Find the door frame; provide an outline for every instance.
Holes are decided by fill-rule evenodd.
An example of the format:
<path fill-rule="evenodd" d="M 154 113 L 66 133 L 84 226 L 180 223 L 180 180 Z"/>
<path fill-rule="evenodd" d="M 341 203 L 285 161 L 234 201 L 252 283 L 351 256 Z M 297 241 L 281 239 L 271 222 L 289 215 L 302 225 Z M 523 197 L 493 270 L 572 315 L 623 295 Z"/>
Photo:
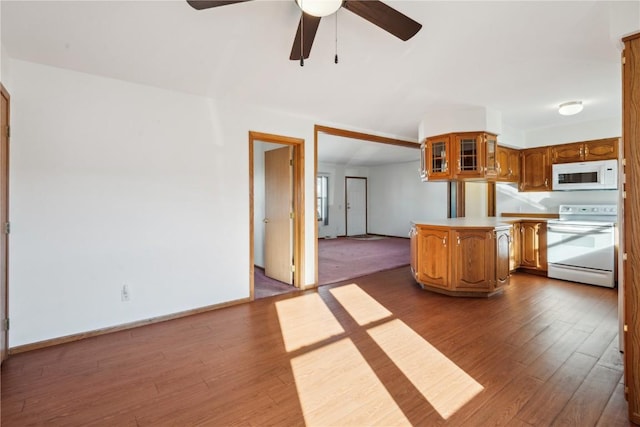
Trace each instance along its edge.
<path fill-rule="evenodd" d="M 348 200 L 349 202 L 348 195 L 348 183 L 347 185 L 349 179 L 355 179 L 364 180 L 365 182 L 365 234 L 369 233 L 368 232 L 368 181 L 367 177 L 345 176 L 345 192 L 344 190 L 345 198 L 345 233 L 347 237 L 349 237 L 348 228 Z"/>
<path fill-rule="evenodd" d="M 8 300 L 9 292 L 9 256 L 8 252 L 9 248 L 9 235 L 5 225 L 0 223 L 3 229 L 0 232 L 5 233 L 5 257 L 0 262 L 4 263 L 4 276 L 3 278 L 5 286 L 0 297 L 0 302 L 3 306 L 6 319 L 0 319 L 0 338 L 3 342 L 3 350 L 0 355 L 0 364 L 8 357 L 9 353 L 9 310 L 9 304 Z M 0 202 L 1 209 L 6 209 L 6 222 L 9 223 L 9 170 L 10 136 L 9 132 L 10 124 L 10 95 L 4 86 L 0 82 L 0 94 L 7 102 L 6 116 L 7 130 L 2 129 L 5 134 L 7 146 L 6 149 L 6 157 L 4 162 L 1 166 L 0 171 L 4 178 L 7 186 L 7 191 L 4 198 Z"/>
<path fill-rule="evenodd" d="M 293 287 L 304 289 L 303 280 L 305 267 L 304 250 L 304 214 L 304 139 L 252 131 L 249 131 L 249 171 L 250 227 L 250 257 L 249 261 L 250 291 L 250 299 L 255 300 L 254 281 L 255 270 L 254 265 L 254 171 L 254 144 L 264 142 L 292 146 L 293 150 L 293 211 L 294 217 L 293 232 L 294 236 L 293 243 L 293 254 L 295 270 L 293 276 Z"/>
<path fill-rule="evenodd" d="M 318 141 L 320 133 L 360 140 L 373 143 L 380 143 L 412 148 L 420 150 L 420 144 L 416 142 L 387 137 L 342 129 L 315 124 L 314 129 L 314 183 L 318 173 Z M 314 276 L 314 281 L 316 288 L 318 284 L 318 262 L 319 258 L 318 247 L 318 227 L 314 225 L 314 257 L 315 261 L 314 266 L 315 271 Z M 314 200 L 317 200 L 317 187 L 314 185 Z M 314 224 L 317 224 L 317 213 L 314 207 Z"/>

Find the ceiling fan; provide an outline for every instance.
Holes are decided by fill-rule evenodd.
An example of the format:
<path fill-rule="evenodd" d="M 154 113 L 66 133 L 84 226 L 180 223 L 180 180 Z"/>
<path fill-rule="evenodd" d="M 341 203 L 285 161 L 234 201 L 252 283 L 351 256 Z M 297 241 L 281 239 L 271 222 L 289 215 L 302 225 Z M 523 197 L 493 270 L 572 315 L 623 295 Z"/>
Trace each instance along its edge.
<path fill-rule="evenodd" d="M 308 58 L 321 18 L 335 13 L 342 7 L 372 23 L 404 41 L 410 39 L 421 29 L 422 25 L 391 7 L 378 0 L 295 0 L 296 4 L 300 7 L 302 14 L 290 55 L 290 60 L 299 60 Z M 187 0 L 188 4 L 199 10 L 249 1 L 251 0 Z"/>

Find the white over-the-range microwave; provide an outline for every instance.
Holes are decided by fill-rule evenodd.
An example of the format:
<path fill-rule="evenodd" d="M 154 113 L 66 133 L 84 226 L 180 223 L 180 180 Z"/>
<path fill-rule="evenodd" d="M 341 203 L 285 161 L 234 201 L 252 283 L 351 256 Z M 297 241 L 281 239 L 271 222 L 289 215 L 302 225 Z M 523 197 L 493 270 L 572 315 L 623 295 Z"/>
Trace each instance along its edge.
<path fill-rule="evenodd" d="M 617 160 L 607 160 L 583 162 L 556 164 L 552 164 L 552 190 L 556 191 L 569 190 L 612 190 L 618 188 L 618 165 Z"/>

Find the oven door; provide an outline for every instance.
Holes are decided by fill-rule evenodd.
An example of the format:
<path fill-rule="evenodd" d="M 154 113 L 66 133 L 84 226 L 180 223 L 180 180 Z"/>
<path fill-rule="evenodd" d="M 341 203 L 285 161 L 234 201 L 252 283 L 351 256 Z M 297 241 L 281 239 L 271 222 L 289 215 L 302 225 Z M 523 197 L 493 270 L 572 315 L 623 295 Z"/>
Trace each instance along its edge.
<path fill-rule="evenodd" d="M 592 269 L 610 271 L 614 271 L 614 228 L 612 223 L 585 223 L 554 221 L 549 221 L 547 231 L 547 255 L 549 263 Z"/>

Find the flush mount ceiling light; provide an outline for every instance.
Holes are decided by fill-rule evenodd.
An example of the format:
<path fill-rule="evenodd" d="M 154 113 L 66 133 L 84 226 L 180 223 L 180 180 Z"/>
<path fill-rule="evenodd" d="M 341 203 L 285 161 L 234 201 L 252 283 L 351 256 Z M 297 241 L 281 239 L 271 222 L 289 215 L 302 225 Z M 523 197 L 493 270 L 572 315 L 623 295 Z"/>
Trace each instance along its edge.
<path fill-rule="evenodd" d="M 341 7 L 343 0 L 296 0 L 296 2 L 302 11 L 310 15 L 317 17 L 324 17 L 333 14 Z"/>
<path fill-rule="evenodd" d="M 569 115 L 573 115 L 577 114 L 583 110 L 583 106 L 582 101 L 570 101 L 572 102 L 567 102 L 560 104 L 558 110 L 559 114 L 567 116 Z"/>

